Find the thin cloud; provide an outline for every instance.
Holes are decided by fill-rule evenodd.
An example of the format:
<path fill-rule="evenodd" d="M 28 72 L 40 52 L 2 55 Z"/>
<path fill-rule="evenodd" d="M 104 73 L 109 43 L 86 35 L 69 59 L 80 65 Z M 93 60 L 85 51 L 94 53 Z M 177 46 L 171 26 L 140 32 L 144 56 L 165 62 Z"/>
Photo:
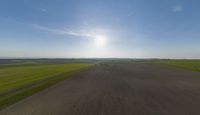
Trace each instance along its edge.
<path fill-rule="evenodd" d="M 75 31 L 67 29 L 58 29 L 50 28 L 48 27 L 35 24 L 34 27 L 44 31 L 50 32 L 55 34 L 64 35 L 76 36 L 81 37 L 91 37 L 94 35 L 92 34 L 87 32 L 81 31 Z"/>
<path fill-rule="evenodd" d="M 173 8 L 173 12 L 182 12 L 184 10 L 183 7 L 184 6 L 178 5 Z"/>

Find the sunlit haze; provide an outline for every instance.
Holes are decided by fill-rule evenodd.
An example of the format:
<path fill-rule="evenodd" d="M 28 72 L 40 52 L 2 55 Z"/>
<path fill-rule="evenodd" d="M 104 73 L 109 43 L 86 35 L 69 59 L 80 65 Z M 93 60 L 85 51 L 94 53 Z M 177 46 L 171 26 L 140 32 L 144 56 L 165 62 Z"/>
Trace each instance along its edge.
<path fill-rule="evenodd" d="M 200 22 L 200 1 L 196 0 L 56 0 L 52 1 L 44 0 L 0 0 L 0 58 L 200 58 Z"/>
<path fill-rule="evenodd" d="M 107 39 L 109 39 L 104 36 L 100 35 L 96 35 L 95 37 L 94 35 L 95 40 L 95 44 L 100 47 L 104 47 L 107 43 Z"/>

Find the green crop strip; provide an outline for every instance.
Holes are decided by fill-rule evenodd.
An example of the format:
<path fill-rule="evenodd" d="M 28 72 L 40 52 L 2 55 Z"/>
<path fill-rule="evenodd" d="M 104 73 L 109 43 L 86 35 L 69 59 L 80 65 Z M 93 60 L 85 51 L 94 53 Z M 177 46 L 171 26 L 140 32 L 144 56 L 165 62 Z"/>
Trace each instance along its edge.
<path fill-rule="evenodd" d="M 7 107 L 7 106 L 20 100 L 35 93 L 44 89 L 58 82 L 68 78 L 73 74 L 75 74 L 84 69 L 91 67 L 91 64 L 45 64 L 41 65 L 25 66 L 9 67 L 1 68 L 0 71 L 0 109 Z"/>

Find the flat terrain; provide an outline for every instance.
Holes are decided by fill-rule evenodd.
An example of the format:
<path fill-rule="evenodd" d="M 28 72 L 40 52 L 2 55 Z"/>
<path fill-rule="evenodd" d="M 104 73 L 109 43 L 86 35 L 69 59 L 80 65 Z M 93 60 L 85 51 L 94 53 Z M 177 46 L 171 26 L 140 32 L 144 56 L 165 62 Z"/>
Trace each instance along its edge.
<path fill-rule="evenodd" d="M 35 64 L 31 63 L 19 63 L 17 64 L 0 64 L 0 109 L 1 109 L 15 102 L 24 98 L 53 84 L 66 78 L 66 76 L 89 66 L 89 64 L 78 63 L 58 64 L 45 64 L 39 63 Z"/>
<path fill-rule="evenodd" d="M 87 65 L 83 64 L 45 64 L 47 65 L 42 64 L 40 65 L 27 65 L 29 66 L 24 65 L 19 67 L 9 67 L 1 68 L 0 71 L 0 92 L 7 91 L 7 90 L 15 88 L 22 85 L 29 84 L 33 82 L 41 79 L 45 79 L 56 75 L 64 72 L 68 72 L 82 68 Z"/>
<path fill-rule="evenodd" d="M 91 69 L 80 73 L 72 78 L 61 82 L 51 87 L 21 101 L 1 111 L 0 115 L 200 115 L 200 72 L 194 72 L 176 68 L 151 64 L 135 63 L 112 63 L 110 64 L 104 64 L 98 65 Z"/>
<path fill-rule="evenodd" d="M 155 60 L 144 60 L 140 62 L 145 63 L 158 64 L 172 66 L 185 69 L 189 70 L 196 71 L 200 72 L 200 60 L 183 60 L 179 59 L 175 60 L 166 60 L 159 59 Z"/>

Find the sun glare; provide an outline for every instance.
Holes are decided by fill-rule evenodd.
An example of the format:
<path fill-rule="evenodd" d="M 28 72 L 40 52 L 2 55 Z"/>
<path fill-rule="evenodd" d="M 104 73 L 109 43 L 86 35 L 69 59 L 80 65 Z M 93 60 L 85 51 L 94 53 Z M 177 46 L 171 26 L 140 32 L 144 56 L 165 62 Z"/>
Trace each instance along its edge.
<path fill-rule="evenodd" d="M 101 35 L 98 35 L 93 38 L 95 38 L 95 42 L 96 46 L 101 47 L 105 46 L 107 43 L 107 38 L 106 37 Z"/>

